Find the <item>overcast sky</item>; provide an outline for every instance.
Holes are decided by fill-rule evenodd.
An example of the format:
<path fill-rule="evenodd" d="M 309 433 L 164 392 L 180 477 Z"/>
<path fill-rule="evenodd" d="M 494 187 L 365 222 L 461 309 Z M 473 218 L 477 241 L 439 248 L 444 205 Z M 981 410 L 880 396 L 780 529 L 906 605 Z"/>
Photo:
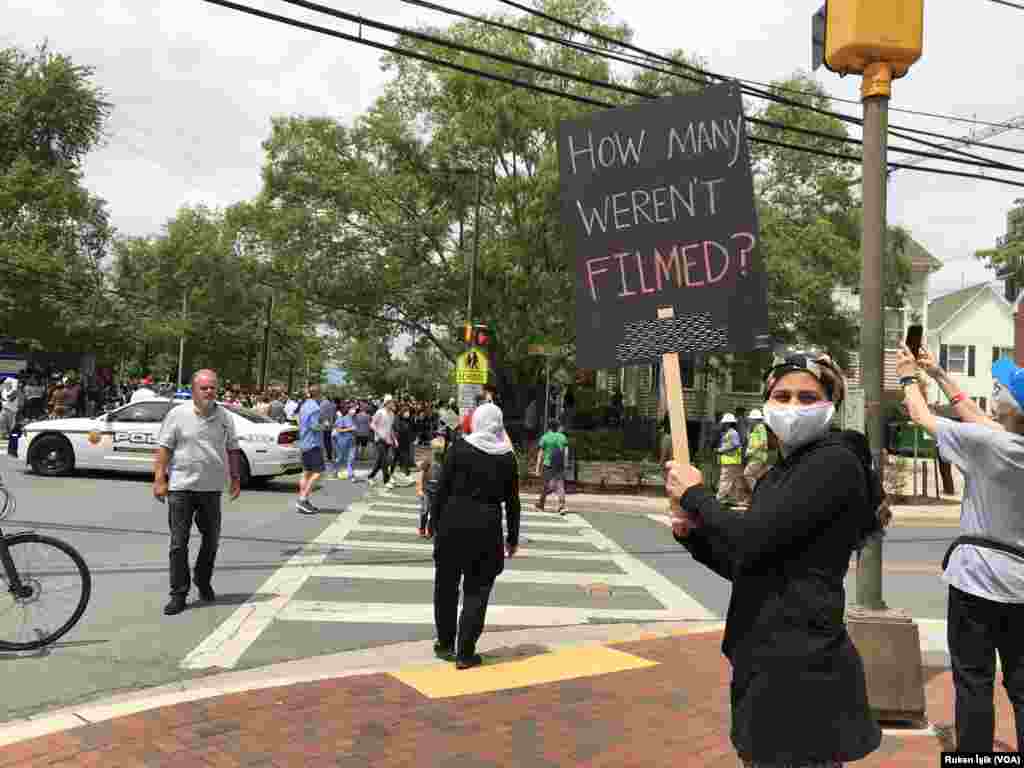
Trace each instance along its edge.
<path fill-rule="evenodd" d="M 53 48 L 95 68 L 97 78 L 115 104 L 108 145 L 88 158 L 87 185 L 109 202 L 114 224 L 125 234 L 156 233 L 181 204 L 201 202 L 221 207 L 255 195 L 260 185 L 261 147 L 274 114 L 327 114 L 347 122 L 370 105 L 384 82 L 376 50 L 253 18 L 197 0 L 5 0 L 0 44 L 29 48 L 48 38 Z M 895 82 L 892 106 L 999 122 L 1024 114 L 1024 57 L 1019 42 L 1024 32 L 1024 12 L 984 0 L 926 2 L 925 55 L 907 78 Z M 822 0 L 717 0 L 713 3 L 666 3 L 662 0 L 613 3 L 622 20 L 634 28 L 638 46 L 661 51 L 679 47 L 703 56 L 717 72 L 768 82 L 810 65 L 810 15 Z M 889 221 L 903 225 L 946 266 L 931 279 L 933 295 L 992 277 L 970 256 L 975 249 L 989 247 L 1005 229 L 1005 212 L 1024 190 L 994 183 L 899 171 L 890 183 Z M 444 24 L 444 18 L 394 0 L 320 0 L 336 8 L 408 26 L 421 22 Z M 973 126 L 892 112 L 891 123 L 959 136 L 969 135 Z M 352 32 L 356 27 L 295 9 L 277 0 L 250 0 L 249 5 Z M 833 96 L 858 98 L 859 77 L 840 78 L 823 70 L 817 74 Z M 448 5 L 470 11 L 498 11 L 498 0 L 444 0 Z M 1024 149 L 1024 132 L 1015 129 L 991 141 Z M 1024 165 L 1024 157 L 990 152 L 992 158 Z M 857 104 L 835 104 L 842 111 L 859 115 Z"/>

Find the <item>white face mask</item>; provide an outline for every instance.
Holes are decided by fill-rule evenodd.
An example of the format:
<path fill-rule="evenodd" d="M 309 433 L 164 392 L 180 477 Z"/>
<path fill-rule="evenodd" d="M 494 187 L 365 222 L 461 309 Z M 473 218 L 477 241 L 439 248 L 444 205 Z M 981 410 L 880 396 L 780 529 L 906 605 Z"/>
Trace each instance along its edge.
<path fill-rule="evenodd" d="M 791 453 L 796 449 L 821 437 L 826 433 L 835 413 L 834 404 L 830 403 L 807 406 L 791 407 L 766 405 L 763 412 L 765 424 L 773 431 L 778 438 L 785 454 Z"/>

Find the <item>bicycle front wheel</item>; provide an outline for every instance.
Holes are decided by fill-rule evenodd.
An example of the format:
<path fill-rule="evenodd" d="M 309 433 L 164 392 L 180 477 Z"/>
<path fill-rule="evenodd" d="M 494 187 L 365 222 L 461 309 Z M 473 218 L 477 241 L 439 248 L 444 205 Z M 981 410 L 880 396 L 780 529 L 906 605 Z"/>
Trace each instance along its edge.
<path fill-rule="evenodd" d="M 21 588 L 12 584 L 13 578 L 0 564 L 0 648 L 10 650 L 33 650 L 54 642 L 69 631 L 83 615 L 91 594 L 91 577 L 85 561 L 73 547 L 58 539 L 34 533 L 19 533 L 5 538 L 4 542 L 10 554 Z"/>

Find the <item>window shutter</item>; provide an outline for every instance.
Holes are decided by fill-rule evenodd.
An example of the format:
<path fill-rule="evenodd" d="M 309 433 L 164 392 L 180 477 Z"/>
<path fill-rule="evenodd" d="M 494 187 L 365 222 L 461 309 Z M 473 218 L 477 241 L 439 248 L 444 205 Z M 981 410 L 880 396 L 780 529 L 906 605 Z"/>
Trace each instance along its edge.
<path fill-rule="evenodd" d="M 970 345 L 968 348 L 968 377 L 975 377 L 976 348 L 975 345 Z"/>
<path fill-rule="evenodd" d="M 940 345 L 940 355 L 939 364 L 941 368 L 946 369 L 948 368 L 948 345 L 942 344 L 944 345 Z"/>

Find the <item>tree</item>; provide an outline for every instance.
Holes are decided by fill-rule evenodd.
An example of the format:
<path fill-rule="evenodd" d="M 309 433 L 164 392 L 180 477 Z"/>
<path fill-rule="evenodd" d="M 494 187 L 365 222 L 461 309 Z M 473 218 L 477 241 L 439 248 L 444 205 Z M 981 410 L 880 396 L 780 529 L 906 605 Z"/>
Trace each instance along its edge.
<path fill-rule="evenodd" d="M 166 355 L 173 355 L 175 376 L 179 338 L 185 334 L 186 370 L 202 367 L 216 368 L 224 381 L 254 386 L 262 352 L 267 301 L 276 294 L 272 322 L 270 377 L 282 382 L 298 368 L 303 374 L 308 360 L 314 372 L 322 368 L 324 344 L 316 339 L 315 321 L 304 304 L 269 280 L 259 253 L 238 246 L 252 217 L 252 210 L 244 204 L 224 213 L 201 206 L 185 207 L 169 220 L 161 237 L 119 239 L 115 245 L 113 280 L 124 314 L 136 321 L 125 331 L 133 340 L 134 363 L 144 371 L 168 375 Z"/>
<path fill-rule="evenodd" d="M 1010 294 L 1016 294 L 1024 285 L 1024 228 L 1017 223 L 1024 220 L 1024 198 L 1016 198 L 1013 203 L 1013 207 L 1008 214 L 1008 230 L 1005 236 L 999 238 L 996 248 L 979 250 L 975 253 L 975 257 L 997 273 L 1011 285 Z"/>
<path fill-rule="evenodd" d="M 82 184 L 82 161 L 98 144 L 111 107 L 102 90 L 92 82 L 93 69 L 74 64 L 68 57 L 53 53 L 43 44 L 32 55 L 15 48 L 0 50 L 0 275 L 0 317 L 7 334 L 24 344 L 54 350 L 92 347 L 110 337 L 110 319 L 104 317 L 103 264 L 112 234 L 105 203 L 88 192 Z"/>
<path fill-rule="evenodd" d="M 848 137 L 844 122 L 806 107 L 828 111 L 831 107 L 825 91 L 814 79 L 798 73 L 785 81 L 773 83 L 773 90 L 794 104 L 769 103 L 754 114 L 759 118 L 785 127 L 747 124 L 752 136 L 801 147 L 803 151 L 752 142 L 751 148 L 764 257 L 769 280 L 768 295 L 771 334 L 781 342 L 815 345 L 831 350 L 844 365 L 849 364 L 847 353 L 859 347 L 859 318 L 833 300 L 836 287 L 859 291 L 861 212 L 853 193 L 860 159 L 843 140 Z M 908 232 L 898 227 L 890 229 L 887 245 L 886 300 L 889 307 L 902 305 L 904 291 L 910 279 L 909 260 L 905 254 Z M 811 130 L 835 139 L 794 132 L 790 127 Z M 818 150 L 840 155 L 839 157 L 813 153 Z"/>
<path fill-rule="evenodd" d="M 268 213 L 267 228 L 277 268 L 298 276 L 310 299 L 325 307 L 340 331 L 353 337 L 373 337 L 384 329 L 392 341 L 401 333 L 412 333 L 453 363 L 466 313 L 471 255 L 478 239 L 479 253 L 474 282 L 473 321 L 488 323 L 495 331 L 492 349 L 504 389 L 537 379 L 543 364 L 528 355 L 528 340 L 537 336 L 571 341 L 575 333 L 573 266 L 559 223 L 557 133 L 559 121 L 587 112 L 591 108 L 408 58 L 386 57 L 385 66 L 393 75 L 381 98 L 349 128 L 326 118 L 284 118 L 275 120 L 265 146 L 264 187 L 259 200 Z M 677 93 L 696 87 L 685 79 L 644 71 L 623 78 L 602 57 L 469 21 L 425 32 L 535 63 L 660 94 Z M 400 45 L 450 62 L 497 72 L 539 85 L 625 104 L 635 97 L 463 53 L 406 37 Z M 609 6 L 602 0 L 546 0 L 541 9 L 627 42 L 633 33 L 625 26 L 611 23 Z M 505 23 L 559 37 L 567 33 L 556 24 L 530 15 L 493 17 Z M 674 58 L 689 63 L 678 51 Z"/>

